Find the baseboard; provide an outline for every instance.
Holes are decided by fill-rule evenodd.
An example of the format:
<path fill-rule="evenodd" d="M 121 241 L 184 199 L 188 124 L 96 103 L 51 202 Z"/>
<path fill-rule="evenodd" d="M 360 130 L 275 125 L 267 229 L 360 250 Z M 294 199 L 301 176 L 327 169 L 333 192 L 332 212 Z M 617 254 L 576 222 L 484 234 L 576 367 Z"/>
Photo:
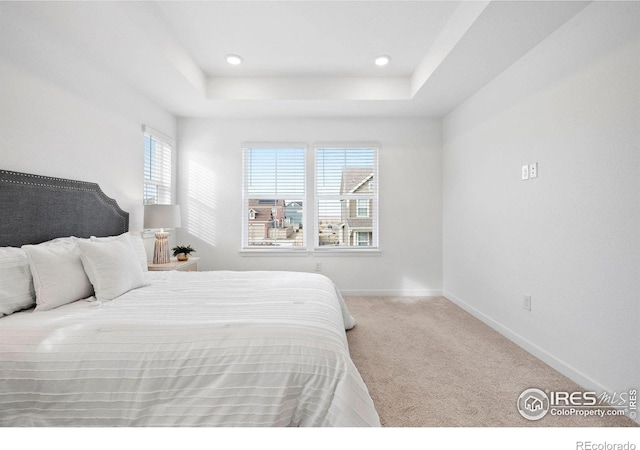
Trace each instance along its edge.
<path fill-rule="evenodd" d="M 499 323 L 489 316 L 480 311 L 448 291 L 444 289 L 443 296 L 469 313 L 502 335 L 547 364 L 579 385 L 588 391 L 613 393 L 616 390 L 605 386 L 560 359 L 551 353 L 541 348 L 534 343 L 508 328 Z M 533 386 L 531 387 L 545 388 L 543 387 Z"/>
<path fill-rule="evenodd" d="M 396 297 L 431 296 L 442 296 L 442 290 L 426 289 L 410 289 L 388 290 L 341 290 L 340 291 L 342 295 L 347 296 L 392 296 Z"/>

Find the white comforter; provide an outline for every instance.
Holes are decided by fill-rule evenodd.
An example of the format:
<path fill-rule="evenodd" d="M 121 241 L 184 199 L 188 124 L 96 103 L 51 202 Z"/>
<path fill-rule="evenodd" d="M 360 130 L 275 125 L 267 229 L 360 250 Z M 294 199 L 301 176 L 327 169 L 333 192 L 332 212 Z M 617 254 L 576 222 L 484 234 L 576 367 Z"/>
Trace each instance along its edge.
<path fill-rule="evenodd" d="M 148 272 L 146 286 L 104 303 L 80 301 L 44 312 L 25 311 L 0 319 L 0 426 L 380 426 L 379 419 L 367 390 L 349 355 L 345 332 L 354 322 L 332 282 L 322 275 L 287 272 L 220 272 Z"/>

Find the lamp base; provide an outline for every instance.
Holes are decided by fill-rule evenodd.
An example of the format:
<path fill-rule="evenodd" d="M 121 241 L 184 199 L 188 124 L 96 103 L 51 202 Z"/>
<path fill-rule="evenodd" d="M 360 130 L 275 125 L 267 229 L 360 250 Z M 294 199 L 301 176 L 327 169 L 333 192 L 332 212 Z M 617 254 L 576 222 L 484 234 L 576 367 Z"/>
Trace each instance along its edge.
<path fill-rule="evenodd" d="M 156 239 L 154 247 L 154 251 L 153 264 L 164 264 L 170 262 L 169 248 L 169 244 L 168 240 L 169 234 L 168 232 L 156 232 L 155 235 Z"/>

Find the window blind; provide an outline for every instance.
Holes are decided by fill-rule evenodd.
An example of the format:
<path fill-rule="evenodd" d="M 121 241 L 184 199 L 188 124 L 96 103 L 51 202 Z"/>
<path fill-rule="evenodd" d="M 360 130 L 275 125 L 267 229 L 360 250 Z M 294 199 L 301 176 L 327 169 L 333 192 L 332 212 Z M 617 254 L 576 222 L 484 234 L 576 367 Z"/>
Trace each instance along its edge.
<path fill-rule="evenodd" d="M 144 138 L 144 177 L 143 200 L 145 205 L 154 204 L 172 204 L 172 155 L 174 144 L 173 140 L 146 126 L 143 126 Z"/>
<path fill-rule="evenodd" d="M 378 148 L 316 148 L 315 169 L 315 205 L 317 228 L 315 247 L 324 249 L 339 248 L 370 249 L 379 247 L 378 228 Z"/>
<path fill-rule="evenodd" d="M 304 227 L 306 180 L 306 147 L 273 147 L 259 146 L 243 148 L 243 248 L 282 249 L 304 249 L 305 245 Z"/>

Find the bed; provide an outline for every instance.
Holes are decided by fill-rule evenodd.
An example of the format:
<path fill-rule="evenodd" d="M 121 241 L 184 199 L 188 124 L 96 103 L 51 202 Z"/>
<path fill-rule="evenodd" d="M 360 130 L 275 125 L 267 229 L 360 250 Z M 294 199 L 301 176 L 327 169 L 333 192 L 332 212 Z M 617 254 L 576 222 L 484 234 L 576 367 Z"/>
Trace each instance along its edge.
<path fill-rule="evenodd" d="M 32 278 L 29 294 L 42 301 L 8 313 L 6 287 L 0 291 L 0 340 L 0 426 L 86 426 L 97 427 L 174 426 L 380 426 L 380 422 L 369 393 L 349 355 L 345 330 L 355 324 L 334 284 L 323 275 L 297 272 L 147 272 L 139 241 L 128 233 L 128 216 L 94 184 L 0 170 L 0 215 L 20 209 L 20 214 L 0 224 L 0 251 L 8 252 L 0 263 L 0 278 L 15 268 L 8 263 L 25 251 Z M 77 278 L 87 278 L 92 292 L 80 289 L 61 300 Z M 67 264 L 64 283 L 57 283 L 51 273 Z M 64 263 L 51 264 L 64 251 Z M 23 258 L 19 274 L 26 274 Z"/>

